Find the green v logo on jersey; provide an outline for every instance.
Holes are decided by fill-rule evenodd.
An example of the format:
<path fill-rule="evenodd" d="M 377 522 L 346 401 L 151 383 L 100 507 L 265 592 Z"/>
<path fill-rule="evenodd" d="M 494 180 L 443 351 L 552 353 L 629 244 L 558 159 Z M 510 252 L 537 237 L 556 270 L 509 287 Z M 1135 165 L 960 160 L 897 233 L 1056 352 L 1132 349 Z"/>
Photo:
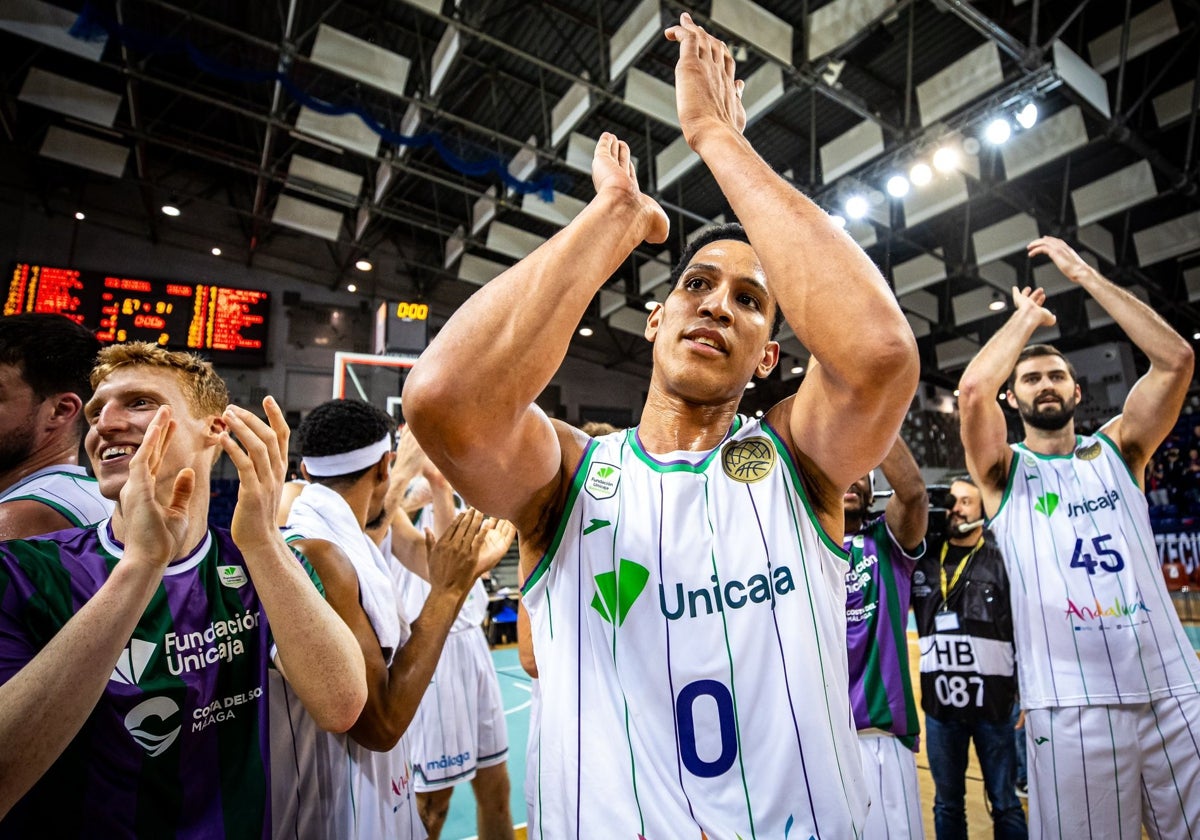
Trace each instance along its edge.
<path fill-rule="evenodd" d="M 1055 493 L 1047 493 L 1039 497 L 1033 509 L 1042 513 L 1048 517 L 1052 515 L 1058 504 L 1059 498 Z"/>
<path fill-rule="evenodd" d="M 644 589 L 649 577 L 649 570 L 635 562 L 622 558 L 619 563 L 618 572 L 606 572 L 595 576 L 596 592 L 590 604 L 606 622 L 621 627 L 629 611 Z"/>
<path fill-rule="evenodd" d="M 1046 736 L 1042 736 L 1035 739 L 1035 745 L 1041 745 L 1049 740 Z"/>
<path fill-rule="evenodd" d="M 592 518 L 589 525 L 584 529 L 583 534 L 586 535 L 610 525 L 611 523 L 607 520 Z"/>
<path fill-rule="evenodd" d="M 111 676 L 110 681 L 132 685 L 137 685 L 158 646 L 154 643 L 136 639 L 131 639 L 129 645 L 123 650 Z"/>

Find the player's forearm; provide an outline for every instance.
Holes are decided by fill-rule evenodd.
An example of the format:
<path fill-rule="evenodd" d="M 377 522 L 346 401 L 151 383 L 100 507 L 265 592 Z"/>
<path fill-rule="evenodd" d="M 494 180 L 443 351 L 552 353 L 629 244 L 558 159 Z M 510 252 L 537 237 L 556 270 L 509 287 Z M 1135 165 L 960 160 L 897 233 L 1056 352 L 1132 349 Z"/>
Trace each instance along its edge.
<path fill-rule="evenodd" d="M 32 661 L 0 688 L 0 778 L 0 818 L 44 774 L 80 730 L 103 693 L 121 653 L 162 579 L 161 570 L 122 560 L 94 597 L 79 610 Z"/>
<path fill-rule="evenodd" d="M 896 441 L 881 465 L 882 472 L 893 492 L 893 497 L 898 499 L 907 506 L 927 506 L 928 499 L 925 483 L 921 475 L 919 467 L 908 446 L 901 438 L 897 437 Z"/>
<path fill-rule="evenodd" d="M 247 565 L 260 598 L 289 681 L 307 710 L 322 729 L 333 732 L 344 732 L 354 724 L 363 708 L 367 693 L 364 661 L 361 649 L 352 631 L 323 598 L 281 539 L 242 549 Z"/>
<path fill-rule="evenodd" d="M 1116 285 L 1091 268 L 1078 282 L 1113 319 L 1135 345 L 1146 355 L 1154 369 L 1169 372 L 1178 372 L 1190 378 L 1194 360 L 1194 354 L 1188 342 L 1152 309 L 1125 289 Z"/>
<path fill-rule="evenodd" d="M 597 195 L 574 221 L 520 262 L 480 289 L 451 317 L 411 371 L 404 386 L 405 415 L 428 453 L 430 442 L 452 436 L 464 426 L 474 427 L 485 417 L 491 434 L 511 427 L 547 385 L 564 358 L 574 331 L 596 292 L 644 238 L 644 210 L 626 196 L 607 191 Z"/>
<path fill-rule="evenodd" d="M 965 412 L 974 401 L 988 400 L 995 404 L 998 391 L 1011 374 L 1020 353 L 1042 321 L 1038 309 L 1017 309 L 985 344 L 965 369 L 959 383 L 959 407 Z"/>
<path fill-rule="evenodd" d="M 884 381 L 895 391 L 915 390 L 920 367 L 914 337 L 887 283 L 869 258 L 848 234 L 836 227 L 824 211 L 780 177 L 760 158 L 743 136 L 728 128 L 704 132 L 696 149 L 713 174 L 739 220 L 746 229 L 768 279 L 768 283 L 801 342 L 824 364 L 828 373 L 843 381 L 869 386 Z M 863 324 L 863 329 L 847 329 L 847 324 Z"/>
<path fill-rule="evenodd" d="M 359 723 L 350 732 L 357 742 L 372 750 L 385 751 L 394 747 L 411 723 L 434 674 L 451 627 L 467 595 L 436 588 L 427 599 L 418 618 L 412 624 L 410 638 L 395 656 L 390 667 L 387 689 L 377 703 L 373 698 Z"/>

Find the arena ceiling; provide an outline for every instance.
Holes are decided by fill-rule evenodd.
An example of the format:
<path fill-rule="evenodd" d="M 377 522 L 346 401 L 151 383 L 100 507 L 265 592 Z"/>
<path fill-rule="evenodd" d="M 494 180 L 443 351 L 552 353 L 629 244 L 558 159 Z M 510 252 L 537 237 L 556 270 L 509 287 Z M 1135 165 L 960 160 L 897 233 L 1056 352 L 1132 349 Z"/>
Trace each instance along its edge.
<path fill-rule="evenodd" d="M 424 300 L 441 322 L 479 285 L 560 228 L 592 194 L 586 163 L 599 132 L 610 129 L 632 145 L 643 186 L 668 209 L 673 231 L 667 247 L 641 247 L 598 294 L 571 354 L 629 373 L 649 371 L 649 349 L 639 334 L 646 302 L 664 295 L 662 280 L 690 233 L 730 212 L 708 172 L 688 154 L 676 124 L 670 88 L 676 50 L 660 32 L 685 7 L 667 0 L 274 0 L 128 0 L 114 4 L 1 0 L 0 189 L 66 222 L 79 209 L 93 223 L 198 251 L 220 246 L 223 258 L 337 289 L 354 282 L 363 298 Z M 1024 257 L 1024 242 L 1047 232 L 1067 239 L 1113 279 L 1145 298 L 1188 336 L 1200 327 L 1200 209 L 1197 113 L 1200 0 L 757 0 L 713 0 L 688 7 L 702 24 L 729 39 L 747 81 L 748 135 L 767 161 L 832 213 L 854 193 L 867 197 L 866 216 L 848 227 L 894 286 L 921 345 L 924 380 L 946 387 L 1007 314 L 987 308 L 1015 283 L 1046 283 L 1060 323 L 1048 337 L 1070 350 L 1119 336 L 1081 292 Z M 962 153 L 959 167 L 898 199 L 887 196 L 884 183 L 948 142 Z M 794 387 L 808 354 L 789 336 L 782 366 L 755 394 L 766 404 Z M 1039 120 L 1000 147 L 979 140 L 986 124 L 1033 101 Z M 169 219 L 159 209 L 169 202 L 183 212 Z"/>

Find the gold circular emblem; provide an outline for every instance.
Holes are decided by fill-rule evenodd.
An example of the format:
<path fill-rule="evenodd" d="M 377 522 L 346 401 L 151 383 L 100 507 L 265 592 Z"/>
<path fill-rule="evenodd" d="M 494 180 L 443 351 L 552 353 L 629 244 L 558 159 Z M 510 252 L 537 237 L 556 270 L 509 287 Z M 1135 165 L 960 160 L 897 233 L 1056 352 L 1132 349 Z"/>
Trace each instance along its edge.
<path fill-rule="evenodd" d="M 761 480 L 767 476 L 775 465 L 776 453 L 773 444 L 766 437 L 754 437 L 730 443 L 722 451 L 722 466 L 727 476 L 742 483 L 753 483 Z"/>
<path fill-rule="evenodd" d="M 1101 452 L 1101 443 L 1097 441 L 1086 447 L 1081 447 L 1075 451 L 1076 457 L 1082 460 L 1092 460 L 1098 457 Z"/>

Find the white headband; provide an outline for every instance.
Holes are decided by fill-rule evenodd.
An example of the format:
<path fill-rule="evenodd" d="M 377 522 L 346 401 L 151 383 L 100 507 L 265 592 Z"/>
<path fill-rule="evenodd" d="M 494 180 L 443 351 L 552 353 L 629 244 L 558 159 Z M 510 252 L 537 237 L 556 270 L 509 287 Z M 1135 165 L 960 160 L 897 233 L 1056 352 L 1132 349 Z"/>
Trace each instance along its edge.
<path fill-rule="evenodd" d="M 302 462 L 308 473 L 315 477 L 325 477 L 346 475 L 373 465 L 379 461 L 382 455 L 391 450 L 391 437 L 389 433 L 375 443 L 349 451 L 332 455 L 302 457 Z"/>

